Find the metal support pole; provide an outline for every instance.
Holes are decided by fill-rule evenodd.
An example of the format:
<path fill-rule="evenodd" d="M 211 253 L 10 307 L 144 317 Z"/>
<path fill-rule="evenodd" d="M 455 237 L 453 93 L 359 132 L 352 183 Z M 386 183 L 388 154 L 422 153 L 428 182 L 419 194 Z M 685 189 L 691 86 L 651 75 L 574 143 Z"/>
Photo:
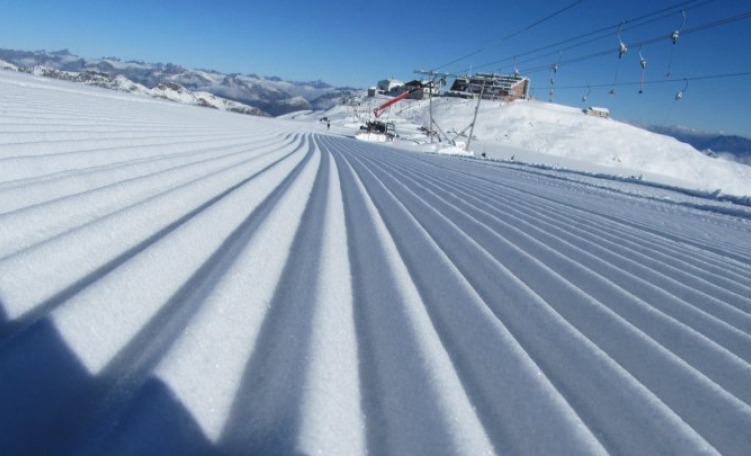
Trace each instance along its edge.
<path fill-rule="evenodd" d="M 474 117 L 472 123 L 465 150 L 468 151 L 470 146 L 474 130 L 475 125 L 479 110 L 480 104 L 483 98 L 486 82 L 484 78 L 482 83 L 481 90 L 477 105 L 474 113 Z"/>
<path fill-rule="evenodd" d="M 431 72 L 431 76 L 429 90 L 429 112 L 430 120 L 429 129 L 430 143 L 433 144 L 433 115 L 432 96 L 434 80 L 433 74 Z"/>
<path fill-rule="evenodd" d="M 448 136 L 441 128 L 436 121 L 433 124 L 438 131 L 442 136 L 446 138 L 449 143 L 449 144 L 453 145 L 455 144 L 455 140 L 451 140 Z"/>
<path fill-rule="evenodd" d="M 428 76 L 430 78 L 429 95 L 429 112 L 430 120 L 429 129 L 430 143 L 434 142 L 433 141 L 433 125 L 438 125 L 433 119 L 433 107 L 432 100 L 433 92 L 435 89 L 436 77 L 455 77 L 457 76 L 447 73 L 441 73 L 433 71 L 416 70 L 415 73 Z"/>

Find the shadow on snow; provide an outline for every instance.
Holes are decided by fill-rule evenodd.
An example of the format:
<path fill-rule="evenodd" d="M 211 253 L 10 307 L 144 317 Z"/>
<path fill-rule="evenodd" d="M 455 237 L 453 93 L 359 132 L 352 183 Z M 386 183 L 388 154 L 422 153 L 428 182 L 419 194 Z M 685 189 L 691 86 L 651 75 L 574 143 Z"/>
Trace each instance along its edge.
<path fill-rule="evenodd" d="M 312 146 L 303 161 L 278 189 L 235 231 L 206 263 L 164 307 L 98 375 L 92 375 L 69 347 L 48 316 L 26 318 L 21 321 L 9 321 L 0 302 L 0 412 L 0 454 L 106 454 L 110 455 L 213 454 L 257 454 L 256 450 L 292 453 L 297 427 L 297 414 L 303 385 L 299 371 L 302 367 L 310 331 L 310 318 L 296 318 L 293 332 L 300 331 L 298 343 L 290 347 L 276 335 L 290 315 L 300 310 L 290 304 L 311 286 L 311 276 L 298 268 L 317 268 L 317 254 L 310 253 L 311 261 L 285 270 L 285 277 L 298 285 L 297 292 L 289 294 L 280 286 L 273 302 L 287 304 L 276 306 L 264 324 L 259 341 L 260 352 L 280 350 L 280 354 L 268 353 L 255 354 L 250 361 L 237 399 L 221 442 L 217 446 L 206 438 L 197 422 L 166 384 L 151 375 L 152 369 L 196 311 L 208 286 L 203 279 L 228 267 L 249 238 L 312 155 Z M 280 418 L 249 440 L 241 427 L 250 427 L 244 419 L 249 414 L 266 414 L 268 410 L 242 411 L 245 406 L 272 405 L 254 391 L 258 382 L 278 392 L 285 401 L 273 417 Z M 281 383 L 281 387 L 269 383 L 255 370 L 260 367 L 275 367 L 280 357 L 291 360 L 278 373 L 291 381 Z M 306 209 L 307 218 L 313 218 L 320 208 L 318 203 L 314 209 Z M 68 298 L 71 291 L 48 307 L 53 307 Z M 322 228 L 318 227 L 314 236 L 319 236 Z"/>
<path fill-rule="evenodd" d="M 91 399 L 102 387 L 98 379 L 88 373 L 75 354 L 71 352 L 51 322 L 44 319 L 0 345 L 0 417 L 0 454 L 204 454 L 213 452 L 211 446 L 190 414 L 161 382 L 155 379 L 149 379 L 128 409 L 116 422 L 99 427 L 102 434 L 78 433 L 78 429 L 87 428 L 89 416 L 83 412 L 91 407 Z"/>

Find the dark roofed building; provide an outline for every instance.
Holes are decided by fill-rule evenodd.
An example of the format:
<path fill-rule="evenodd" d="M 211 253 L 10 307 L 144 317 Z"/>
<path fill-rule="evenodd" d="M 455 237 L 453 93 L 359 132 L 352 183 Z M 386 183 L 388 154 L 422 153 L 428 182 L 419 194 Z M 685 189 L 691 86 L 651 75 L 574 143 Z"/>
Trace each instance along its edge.
<path fill-rule="evenodd" d="M 478 73 L 473 76 L 457 77 L 450 90 L 446 92 L 446 96 L 451 96 L 465 98 L 475 98 L 479 96 L 482 91 L 483 99 L 496 100 L 506 100 L 525 99 L 528 97 L 530 82 L 528 78 L 516 75 L 506 75 L 498 74 Z M 483 82 L 485 86 L 483 91 Z"/>

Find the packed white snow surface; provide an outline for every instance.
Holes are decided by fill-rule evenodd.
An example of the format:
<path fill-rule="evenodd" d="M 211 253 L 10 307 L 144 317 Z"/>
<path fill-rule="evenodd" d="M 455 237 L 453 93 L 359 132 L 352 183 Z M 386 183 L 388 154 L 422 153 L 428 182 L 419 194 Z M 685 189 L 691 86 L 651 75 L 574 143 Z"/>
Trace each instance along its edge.
<path fill-rule="evenodd" d="M 481 103 L 470 146 L 471 154 L 479 158 L 484 152 L 487 159 L 510 161 L 600 175 L 608 175 L 714 194 L 747 198 L 751 197 L 751 167 L 710 157 L 675 139 L 614 120 L 585 115 L 581 109 L 538 101 L 519 100 L 512 103 L 486 100 Z M 449 139 L 461 143 L 459 148 L 448 145 L 443 134 L 441 144 L 436 138 L 431 145 L 424 131 L 430 124 L 430 100 L 404 100 L 390 107 L 380 118 L 395 123 L 400 140 L 394 146 L 416 150 L 449 154 L 468 154 L 462 150 L 469 140 L 470 127 L 478 101 L 441 97 L 432 100 L 434 131 L 444 133 Z M 359 128 L 363 120 L 372 117 L 373 108 L 389 98 L 379 97 L 362 99 L 357 106 L 337 106 L 326 112 L 291 113 L 288 118 L 308 121 L 316 117 L 327 116 L 336 127 L 341 126 L 343 130 Z"/>
<path fill-rule="evenodd" d="M 0 454 L 521 454 L 750 454 L 751 431 L 751 207 L 675 190 L 508 162 L 416 153 L 347 138 L 344 115 L 329 131 L 324 123 L 258 118 L 143 98 L 7 72 L 0 80 Z"/>

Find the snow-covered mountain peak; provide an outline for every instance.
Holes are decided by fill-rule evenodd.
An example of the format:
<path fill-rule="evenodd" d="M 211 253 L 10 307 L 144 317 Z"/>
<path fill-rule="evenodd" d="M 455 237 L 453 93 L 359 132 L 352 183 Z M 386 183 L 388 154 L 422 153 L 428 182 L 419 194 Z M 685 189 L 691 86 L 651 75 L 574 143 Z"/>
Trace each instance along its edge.
<path fill-rule="evenodd" d="M 310 83 L 288 82 L 276 77 L 264 78 L 256 75 L 226 74 L 209 70 L 193 70 L 169 63 L 147 63 L 140 61 L 123 61 L 112 56 L 98 59 L 83 59 L 65 50 L 53 52 L 41 51 L 31 52 L 0 49 L 0 58 L 14 65 L 18 69 L 32 69 L 36 67 L 43 67 L 59 71 L 74 72 L 96 71 L 115 76 L 122 76 L 151 90 L 166 82 L 179 84 L 189 91 L 210 93 L 217 97 L 224 98 L 237 104 L 245 105 L 271 115 L 279 115 L 301 109 L 326 109 L 333 105 L 333 100 L 349 93 L 350 89 L 337 89 L 321 81 L 315 81 Z"/>

